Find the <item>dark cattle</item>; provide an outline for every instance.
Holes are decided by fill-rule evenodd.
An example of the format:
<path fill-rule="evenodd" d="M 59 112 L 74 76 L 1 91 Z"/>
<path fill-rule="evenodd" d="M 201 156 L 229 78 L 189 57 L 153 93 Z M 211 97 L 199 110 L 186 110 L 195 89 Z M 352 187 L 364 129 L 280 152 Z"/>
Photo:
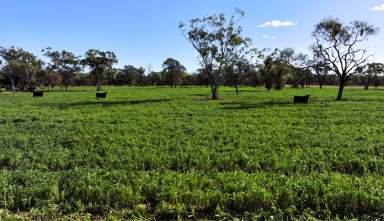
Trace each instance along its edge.
<path fill-rule="evenodd" d="M 310 95 L 305 95 L 307 96 L 294 96 L 294 104 L 301 103 L 307 104 L 309 99 Z"/>
<path fill-rule="evenodd" d="M 33 91 L 33 97 L 43 97 L 43 91 Z"/>
<path fill-rule="evenodd" d="M 98 92 L 97 91 L 96 96 L 97 99 L 102 98 L 106 98 L 107 96 L 107 92 Z"/>

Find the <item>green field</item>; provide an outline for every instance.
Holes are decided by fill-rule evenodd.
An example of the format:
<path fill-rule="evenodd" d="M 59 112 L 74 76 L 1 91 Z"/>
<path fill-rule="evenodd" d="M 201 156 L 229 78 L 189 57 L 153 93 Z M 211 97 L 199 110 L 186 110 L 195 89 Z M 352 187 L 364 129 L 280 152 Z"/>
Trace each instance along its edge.
<path fill-rule="evenodd" d="M 104 100 L 96 100 L 93 87 L 78 87 L 69 92 L 57 91 L 46 93 L 44 98 L 34 98 L 28 93 L 0 93 L 0 209 L 0 218 L 55 219 L 65 218 L 69 219 L 104 218 L 112 220 L 129 219 L 230 219 L 234 218 L 253 219 L 264 217 L 268 219 L 299 218 L 340 219 L 377 217 L 383 219 L 384 200 L 384 89 L 364 91 L 360 88 L 346 88 L 345 101 L 335 102 L 337 88 L 287 89 L 269 92 L 262 88 L 241 88 L 240 95 L 236 95 L 233 88 L 220 88 L 221 99 L 216 101 L 209 100 L 209 88 L 147 88 L 105 87 L 109 97 Z M 311 94 L 310 105 L 292 105 L 292 96 Z"/>

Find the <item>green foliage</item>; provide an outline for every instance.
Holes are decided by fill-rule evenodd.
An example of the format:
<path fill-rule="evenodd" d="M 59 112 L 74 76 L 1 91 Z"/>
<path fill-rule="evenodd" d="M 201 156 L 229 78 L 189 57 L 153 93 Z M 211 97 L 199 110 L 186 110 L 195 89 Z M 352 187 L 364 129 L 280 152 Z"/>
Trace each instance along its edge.
<path fill-rule="evenodd" d="M 11 84 L 12 91 L 16 91 L 16 83 L 23 88 L 26 87 L 32 86 L 34 80 L 37 74 L 40 73 L 40 69 L 42 66 L 42 61 L 37 59 L 33 54 L 20 48 L 12 47 L 8 48 L 0 47 L 0 58 L 4 60 L 4 67 L 2 67 L 1 73 L 6 75 Z"/>
<path fill-rule="evenodd" d="M 50 48 L 48 48 L 43 50 L 45 56 L 49 57 L 51 61 L 49 65 L 49 70 L 56 72 L 58 72 L 62 77 L 62 84 L 66 89 L 67 90 L 69 85 L 71 84 L 76 76 L 81 70 L 80 62 L 79 57 L 75 56 L 72 52 L 64 51 L 66 50 L 60 51 L 54 51 Z"/>
<path fill-rule="evenodd" d="M 103 79 L 107 76 L 111 75 L 115 70 L 111 70 L 113 69 L 113 65 L 118 62 L 118 60 L 114 52 L 108 51 L 102 51 L 94 49 L 89 49 L 89 50 L 85 52 L 84 58 L 85 59 L 81 60 L 81 64 L 90 68 L 90 74 L 94 76 L 98 92 L 99 91 L 101 90 L 101 84 Z"/>
<path fill-rule="evenodd" d="M 240 55 L 249 47 L 251 40 L 242 36 L 243 28 L 237 23 L 244 17 L 244 13 L 242 10 L 236 9 L 235 14 L 228 18 L 223 14 L 206 16 L 201 18 L 197 18 L 191 19 L 187 27 L 184 23 L 180 23 L 179 28 L 186 38 L 191 44 L 194 49 L 198 52 L 198 58 L 201 66 L 208 78 L 211 89 L 211 95 L 213 100 L 219 99 L 218 90 L 223 80 L 223 76 L 226 65 L 230 65 L 237 61 Z"/>
<path fill-rule="evenodd" d="M 184 72 L 185 74 L 186 69 L 180 62 L 172 58 L 167 58 L 163 63 L 163 72 L 162 70 L 163 77 L 167 85 L 170 85 L 171 87 L 179 85 L 182 83 L 182 79 Z"/>
<path fill-rule="evenodd" d="M 382 97 L 384 92 L 380 89 L 367 91 L 354 88 L 346 88 L 347 101 L 337 103 L 332 99 L 337 88 L 311 89 L 287 89 L 270 92 L 263 89 L 241 88 L 241 95 L 234 94 L 231 88 L 222 87 L 222 100 L 213 101 L 209 99 L 209 88 L 147 88 L 105 87 L 109 96 L 104 100 L 96 100 L 92 88 L 80 87 L 69 93 L 58 91 L 47 92 L 42 99 L 31 99 L 28 93 L 0 93 L 0 100 L 0 219 L 90 220 L 99 217 L 109 220 L 132 219 L 245 219 L 271 218 L 278 219 L 317 219 L 384 218 L 379 215 L 384 209 L 384 151 Z M 309 105 L 292 105 L 292 95 L 312 94 Z"/>

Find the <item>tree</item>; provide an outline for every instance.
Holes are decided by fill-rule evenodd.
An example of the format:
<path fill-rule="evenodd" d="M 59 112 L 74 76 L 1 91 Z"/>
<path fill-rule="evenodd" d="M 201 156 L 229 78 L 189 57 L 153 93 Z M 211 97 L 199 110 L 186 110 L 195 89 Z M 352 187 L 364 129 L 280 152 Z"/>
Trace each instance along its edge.
<path fill-rule="evenodd" d="M 97 92 L 101 90 L 101 85 L 102 81 L 105 76 L 112 68 L 113 64 L 117 63 L 118 61 L 116 56 L 113 52 L 109 51 L 106 51 L 106 52 L 94 49 L 90 49 L 85 53 L 85 57 L 81 62 L 84 66 L 88 66 L 91 70 L 90 73 L 94 76 L 97 88 Z"/>
<path fill-rule="evenodd" d="M 364 86 L 365 90 L 368 90 L 369 86 L 373 79 L 374 81 L 375 79 L 375 84 L 376 88 L 378 85 L 378 81 L 379 75 L 380 75 L 384 73 L 384 64 L 380 63 L 369 63 L 360 69 L 360 71 L 364 76 Z"/>
<path fill-rule="evenodd" d="M 211 88 L 211 95 L 214 100 L 219 98 L 218 94 L 218 90 L 222 82 L 224 69 L 228 62 L 232 60 L 235 54 L 236 48 L 244 45 L 250 40 L 241 36 L 242 31 L 242 27 L 237 25 L 240 19 L 244 16 L 244 12 L 236 9 L 236 14 L 227 19 L 224 14 L 206 16 L 202 18 L 197 18 L 190 20 L 189 27 L 182 23 L 178 27 L 184 34 L 193 47 L 199 54 L 199 60 L 201 65 L 208 77 Z"/>
<path fill-rule="evenodd" d="M 263 81 L 261 73 L 262 65 L 263 64 L 259 64 L 257 65 L 253 65 L 251 69 L 247 72 L 246 79 L 247 82 L 250 86 L 255 87 L 262 85 Z"/>
<path fill-rule="evenodd" d="M 339 88 L 336 100 L 342 100 L 344 88 L 349 78 L 355 74 L 357 68 L 365 63 L 369 57 L 366 49 L 359 47 L 361 43 L 367 40 L 371 36 L 377 33 L 378 29 L 365 22 L 355 21 L 347 25 L 344 24 L 337 19 L 325 19 L 315 26 L 315 30 L 312 34 L 315 42 L 312 46 L 312 48 L 315 58 L 320 61 L 330 64 L 330 69 L 339 77 Z"/>
<path fill-rule="evenodd" d="M 294 53 L 293 49 L 286 49 L 282 50 L 276 49 L 264 59 L 264 64 L 260 70 L 260 72 L 264 79 L 265 87 L 270 91 L 273 87 L 277 90 L 281 90 L 284 86 L 284 78 L 292 76 L 294 72 L 294 66 L 290 63 L 294 58 Z"/>
<path fill-rule="evenodd" d="M 137 68 L 132 65 L 127 65 L 120 69 L 117 75 L 116 80 L 119 83 L 117 84 L 133 86 L 138 85 L 143 83 L 143 78 L 145 70 L 142 68 Z"/>
<path fill-rule="evenodd" d="M 244 43 L 240 46 L 235 48 L 233 55 L 227 64 L 225 69 L 226 71 L 226 78 L 231 84 L 235 86 L 236 92 L 239 95 L 239 83 L 243 80 L 247 78 L 247 74 L 253 70 L 255 65 L 257 65 L 259 60 L 265 56 L 263 54 L 264 50 L 260 51 L 255 48 L 248 50 L 249 45 L 251 40 L 245 39 Z"/>
<path fill-rule="evenodd" d="M 66 90 L 68 90 L 68 86 L 72 83 L 76 76 L 81 70 L 81 67 L 79 57 L 75 56 L 72 52 L 64 51 L 66 50 L 58 51 L 52 51 L 51 47 L 43 50 L 45 56 L 47 56 L 51 61 L 49 64 L 49 68 L 51 71 L 59 73 L 62 77 L 62 82 L 61 82 L 65 89 Z"/>
<path fill-rule="evenodd" d="M 183 75 L 186 70 L 186 68 L 178 61 L 172 58 L 168 58 L 163 64 L 163 74 L 166 85 L 167 84 L 171 86 L 172 89 L 173 85 L 176 89 L 176 86 L 181 84 L 183 79 Z"/>
<path fill-rule="evenodd" d="M 294 85 L 296 88 L 299 84 L 303 89 L 307 84 L 308 87 L 311 83 L 312 79 L 312 75 L 311 68 L 313 64 L 313 61 L 309 60 L 308 55 L 301 53 L 295 54 L 294 49 L 289 49 L 293 52 L 291 54 L 290 52 L 291 58 L 291 59 L 287 62 L 292 70 L 293 80 Z"/>
<path fill-rule="evenodd" d="M 35 83 L 40 86 L 45 85 L 43 84 L 48 85 L 50 74 L 51 73 L 49 69 L 49 68 L 46 67 L 46 63 L 43 61 L 39 59 L 37 63 L 37 71 L 35 77 Z"/>
<path fill-rule="evenodd" d="M 321 90 L 323 86 L 326 81 L 328 73 L 329 73 L 330 69 L 329 65 L 326 63 L 321 61 L 312 65 L 312 69 L 315 71 L 316 77 L 320 88 Z"/>
<path fill-rule="evenodd" d="M 162 80 L 161 78 L 161 74 L 160 72 L 150 71 L 152 72 L 148 75 L 149 81 L 148 83 L 151 85 L 155 85 L 157 86 L 161 85 Z"/>
<path fill-rule="evenodd" d="M 115 80 L 117 76 L 119 71 L 117 70 L 119 69 L 114 68 L 110 68 L 106 70 L 105 75 L 105 82 L 106 84 L 110 84 L 115 81 Z"/>
<path fill-rule="evenodd" d="M 31 53 L 23 50 L 24 49 L 13 47 L 9 48 L 5 48 L 1 47 L 0 50 L 0 56 L 4 61 L 3 73 L 6 74 L 11 84 L 11 88 L 14 93 L 16 89 L 16 83 L 20 84 L 23 87 L 30 86 L 32 82 L 37 71 L 38 65 L 38 61 L 36 57 Z"/>

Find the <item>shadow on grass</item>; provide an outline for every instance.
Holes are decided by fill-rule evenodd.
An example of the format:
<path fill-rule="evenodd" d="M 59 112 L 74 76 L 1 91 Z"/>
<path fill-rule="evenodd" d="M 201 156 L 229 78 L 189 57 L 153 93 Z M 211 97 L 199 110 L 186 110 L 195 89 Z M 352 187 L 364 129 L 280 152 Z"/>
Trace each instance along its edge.
<path fill-rule="evenodd" d="M 358 97 L 348 96 L 350 97 L 346 97 L 342 99 L 342 101 L 349 102 L 372 102 L 383 103 L 384 101 L 384 99 L 383 98 L 373 97 Z"/>
<path fill-rule="evenodd" d="M 259 89 L 259 91 L 256 89 L 239 89 L 239 94 L 244 93 L 256 93 L 261 91 Z M 235 94 L 236 96 L 236 91 L 234 87 L 233 90 L 234 91 L 223 91 L 220 93 L 231 94 Z"/>
<path fill-rule="evenodd" d="M 95 106 L 100 105 L 105 106 L 126 105 L 152 104 L 155 103 L 167 102 L 171 100 L 169 99 L 146 99 L 144 100 L 133 100 L 113 101 L 104 101 L 100 100 L 90 101 L 79 102 L 69 103 L 49 103 L 39 104 L 39 106 L 44 107 L 52 107 L 62 109 L 73 108 L 85 106 Z"/>
<path fill-rule="evenodd" d="M 82 93 L 89 92 L 87 93 L 96 92 L 93 90 L 87 90 L 83 89 L 85 90 L 77 89 L 67 89 L 69 90 L 61 89 L 55 89 L 51 90 L 45 89 L 46 90 L 41 90 L 48 93 L 74 93 L 79 92 L 77 93 Z"/>
<path fill-rule="evenodd" d="M 210 94 L 208 93 L 193 93 L 195 94 L 190 94 L 190 96 L 205 97 L 210 97 Z"/>
<path fill-rule="evenodd" d="M 263 101 L 255 103 L 243 102 L 225 102 L 221 103 L 221 104 L 225 110 L 240 110 L 253 109 L 269 107 L 276 106 L 288 106 L 293 105 L 293 102 L 288 100 L 276 100 L 272 101 Z"/>

